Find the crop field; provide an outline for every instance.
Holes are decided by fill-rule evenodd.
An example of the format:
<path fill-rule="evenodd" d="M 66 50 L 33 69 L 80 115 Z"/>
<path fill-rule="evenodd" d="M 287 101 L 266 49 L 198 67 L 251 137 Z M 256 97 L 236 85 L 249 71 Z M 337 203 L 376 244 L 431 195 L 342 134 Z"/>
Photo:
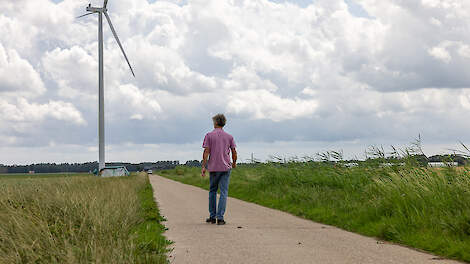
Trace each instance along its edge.
<path fill-rule="evenodd" d="M 383 168 L 375 166 L 362 166 L 351 168 L 318 162 L 290 162 L 288 163 L 272 163 L 238 167 L 232 171 L 229 195 L 247 201 L 288 212 L 304 218 L 339 227 L 343 229 L 424 250 L 446 257 L 470 262 L 470 170 L 466 168 L 429 169 L 415 166 L 395 166 Z M 185 183 L 208 189 L 209 185 L 208 177 L 200 178 L 200 168 L 179 167 L 173 170 L 160 172 L 162 176 Z"/>
<path fill-rule="evenodd" d="M 162 219 L 158 213 L 158 209 L 153 199 L 153 192 L 146 174 L 139 174 L 128 177 L 112 178 L 100 178 L 86 174 L 67 175 L 53 174 L 51 175 L 0 175 L 0 263 L 167 263 L 166 256 L 168 242 L 162 235 L 164 228 L 161 224 Z"/>

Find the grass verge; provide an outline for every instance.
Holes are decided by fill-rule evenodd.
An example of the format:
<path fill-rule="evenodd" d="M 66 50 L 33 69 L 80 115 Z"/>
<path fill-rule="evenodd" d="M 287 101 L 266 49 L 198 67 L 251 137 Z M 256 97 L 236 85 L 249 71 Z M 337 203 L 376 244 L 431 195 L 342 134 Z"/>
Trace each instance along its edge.
<path fill-rule="evenodd" d="M 293 163 L 284 164 L 262 164 L 256 167 L 239 167 L 232 172 L 229 195 L 247 201 L 288 212 L 304 218 L 331 225 L 362 234 L 428 251 L 446 257 L 470 262 L 470 171 L 466 169 L 431 169 L 412 167 L 398 167 L 382 168 L 364 167 L 352 168 L 336 167 L 319 163 Z M 202 179 L 198 168 L 189 168 L 179 167 L 174 170 L 166 171 L 161 175 L 174 180 L 208 189 L 208 178 Z"/>
<path fill-rule="evenodd" d="M 160 224 L 161 220 L 154 201 L 151 187 L 145 174 L 114 178 L 101 178 L 89 176 L 39 178 L 25 178 L 0 180 L 0 263 L 166 263 L 166 240 L 162 237 L 163 228 Z"/>
<path fill-rule="evenodd" d="M 146 182 L 144 187 L 139 190 L 138 195 L 140 202 L 140 214 L 143 221 L 135 227 L 134 231 L 136 236 L 136 240 L 138 247 L 139 262 L 150 263 L 167 263 L 166 253 L 168 252 L 167 246 L 172 243 L 164 238 L 163 233 L 166 229 L 161 223 L 166 220 L 160 214 L 154 198 L 153 189 L 149 181 L 148 176 L 146 176 Z"/>

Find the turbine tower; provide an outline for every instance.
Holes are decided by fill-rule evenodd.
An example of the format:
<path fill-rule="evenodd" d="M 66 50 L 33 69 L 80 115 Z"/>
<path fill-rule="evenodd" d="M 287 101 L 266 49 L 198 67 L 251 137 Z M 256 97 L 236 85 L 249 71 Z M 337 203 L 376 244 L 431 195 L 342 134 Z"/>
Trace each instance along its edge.
<path fill-rule="evenodd" d="M 104 114 L 104 76 L 103 53 L 103 13 L 106 18 L 117 43 L 119 46 L 125 58 L 133 76 L 135 79 L 135 74 L 124 50 L 117 34 L 114 28 L 110 18 L 107 11 L 107 6 L 108 0 L 104 0 L 104 4 L 103 7 L 92 7 L 90 3 L 86 9 L 87 13 L 77 18 L 79 18 L 93 14 L 98 14 L 98 30 L 99 62 L 99 134 L 99 172 L 105 167 L 105 137 Z"/>

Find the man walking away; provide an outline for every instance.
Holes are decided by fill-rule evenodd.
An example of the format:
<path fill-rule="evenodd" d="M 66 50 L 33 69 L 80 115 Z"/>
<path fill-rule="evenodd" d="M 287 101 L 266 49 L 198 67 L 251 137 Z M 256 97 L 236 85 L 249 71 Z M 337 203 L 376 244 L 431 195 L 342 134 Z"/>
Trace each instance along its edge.
<path fill-rule="evenodd" d="M 210 217 L 205 220 L 208 223 L 223 225 L 227 222 L 224 221 L 224 215 L 226 207 L 226 202 L 228 195 L 228 191 L 231 169 L 236 167 L 237 156 L 236 147 L 233 137 L 222 129 L 226 123 L 226 117 L 222 114 L 218 114 L 213 117 L 214 130 L 206 134 L 203 144 L 204 151 L 203 156 L 202 171 L 201 176 L 205 178 L 207 161 L 208 163 L 207 170 L 209 171 L 210 175 L 209 207 Z M 218 189 L 220 189 L 220 196 L 218 206 L 218 208 L 216 203 L 217 193 Z M 232 153 L 232 163 L 230 159 L 230 150 Z"/>

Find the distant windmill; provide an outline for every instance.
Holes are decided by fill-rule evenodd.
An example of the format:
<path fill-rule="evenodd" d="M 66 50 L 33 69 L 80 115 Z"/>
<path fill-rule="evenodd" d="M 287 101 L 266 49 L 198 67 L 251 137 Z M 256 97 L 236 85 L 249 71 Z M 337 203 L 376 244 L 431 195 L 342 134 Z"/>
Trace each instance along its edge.
<path fill-rule="evenodd" d="M 99 32 L 98 36 L 99 42 L 99 169 L 100 171 L 105 168 L 105 138 L 104 115 L 104 83 L 103 50 L 103 14 L 104 14 L 109 24 L 111 30 L 128 64 L 133 76 L 135 77 L 134 72 L 125 52 L 114 28 L 110 18 L 107 12 L 107 6 L 108 0 L 104 0 L 104 4 L 102 8 L 92 7 L 90 3 L 86 9 L 87 13 L 76 18 L 79 18 L 93 14 L 97 13 L 99 20 L 98 27 L 99 25 Z"/>

